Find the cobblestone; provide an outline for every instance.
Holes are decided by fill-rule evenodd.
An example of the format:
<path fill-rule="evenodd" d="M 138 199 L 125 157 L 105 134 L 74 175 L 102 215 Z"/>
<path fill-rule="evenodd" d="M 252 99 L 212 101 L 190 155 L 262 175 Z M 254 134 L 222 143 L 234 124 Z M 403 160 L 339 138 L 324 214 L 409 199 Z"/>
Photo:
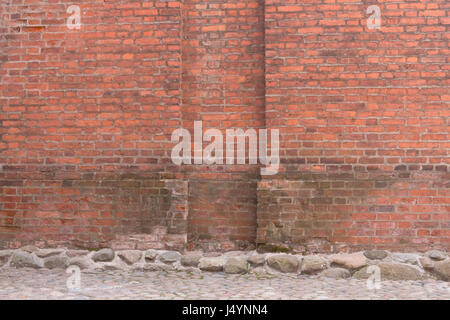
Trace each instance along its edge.
<path fill-rule="evenodd" d="M 81 271 L 81 287 L 79 291 L 69 291 L 66 284 L 68 279 L 71 275 L 62 270 L 33 269 L 27 268 L 17 269 L 8 267 L 0 269 L 0 299 L 146 299 L 191 299 L 195 300 L 208 299 L 248 299 L 252 300 L 271 299 L 430 299 L 450 299 L 450 289 L 449 283 L 431 279 L 420 281 L 382 281 L 380 289 L 368 290 L 365 280 L 351 279 L 336 279 L 314 276 L 292 275 L 265 275 L 259 276 L 252 274 L 239 275 L 220 273 L 212 273 L 166 272 L 162 271 L 152 272 L 130 271 Z"/>

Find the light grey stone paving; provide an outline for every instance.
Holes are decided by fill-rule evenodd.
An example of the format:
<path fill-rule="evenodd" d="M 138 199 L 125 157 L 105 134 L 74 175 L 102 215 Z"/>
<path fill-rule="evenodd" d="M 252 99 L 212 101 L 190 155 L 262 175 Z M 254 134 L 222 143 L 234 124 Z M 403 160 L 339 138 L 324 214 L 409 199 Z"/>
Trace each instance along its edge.
<path fill-rule="evenodd" d="M 448 282 L 434 280 L 414 281 L 382 281 L 380 289 L 368 290 L 366 280 L 348 279 L 334 279 L 315 276 L 283 275 L 271 275 L 257 276 L 253 274 L 240 275 L 204 272 L 200 273 L 176 272 L 109 271 L 81 272 L 81 288 L 78 292 L 68 290 L 66 283 L 70 275 L 63 270 L 34 269 L 26 268 L 18 269 L 9 267 L 0 269 L 0 299 L 195 299 L 248 299 L 252 300 L 267 299 L 422 299 L 450 299 L 450 286 Z"/>

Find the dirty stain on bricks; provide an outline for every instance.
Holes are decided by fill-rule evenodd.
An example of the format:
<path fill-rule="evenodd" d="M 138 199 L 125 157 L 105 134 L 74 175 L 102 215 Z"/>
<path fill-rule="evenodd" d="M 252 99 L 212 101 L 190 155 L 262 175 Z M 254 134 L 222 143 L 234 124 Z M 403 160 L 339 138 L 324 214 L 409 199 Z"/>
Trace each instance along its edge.
<path fill-rule="evenodd" d="M 420 218 L 425 212 L 410 209 L 416 200 L 407 197 L 411 193 L 431 195 L 436 185 L 442 184 L 444 178 L 440 173 L 426 174 L 418 170 L 412 177 L 403 178 L 399 175 L 379 172 L 354 174 L 339 174 L 319 173 L 315 174 L 289 173 L 274 179 L 263 179 L 258 184 L 258 243 L 268 245 L 290 245 L 300 252 L 328 251 L 350 246 L 363 248 L 371 246 L 371 238 L 376 236 L 395 237 L 395 245 L 399 247 L 412 242 L 418 233 L 411 226 L 433 227 L 433 222 L 420 222 Z M 392 199 L 392 204 L 386 204 L 387 199 Z M 320 240 L 320 245 L 310 239 Z M 407 218 L 412 222 L 403 222 Z"/>

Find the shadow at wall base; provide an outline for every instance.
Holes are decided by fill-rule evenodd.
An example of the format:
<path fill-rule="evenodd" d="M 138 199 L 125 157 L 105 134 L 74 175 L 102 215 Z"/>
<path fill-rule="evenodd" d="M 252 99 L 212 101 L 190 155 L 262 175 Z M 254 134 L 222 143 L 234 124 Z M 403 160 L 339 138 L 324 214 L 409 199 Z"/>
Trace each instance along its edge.
<path fill-rule="evenodd" d="M 163 247 L 182 249 L 186 243 L 188 199 L 188 182 L 174 175 L 164 174 L 99 174 L 91 173 L 74 175 L 67 173 L 41 173 L 31 178 L 24 173 L 16 172 L 6 172 L 0 180 L 0 188 L 2 201 L 0 215 L 0 247 L 18 247 L 24 244 L 33 243 L 37 245 L 50 247 L 60 245 L 88 248 L 96 248 L 108 246 L 126 246 L 144 249 L 143 245 L 152 246 L 159 249 Z"/>
<path fill-rule="evenodd" d="M 278 251 L 304 253 L 350 251 L 357 251 L 367 249 L 386 249 L 400 251 L 423 251 L 433 248 L 449 249 L 450 245 L 450 218 L 448 203 L 449 172 L 445 171 L 433 171 L 423 170 L 384 172 L 385 171 L 365 171 L 357 172 L 285 172 L 275 177 L 265 177 L 257 183 L 257 242 L 259 251 Z"/>
<path fill-rule="evenodd" d="M 250 179 L 225 180 L 162 174 L 100 174 L 89 174 L 77 176 L 38 175 L 25 177 L 19 172 L 2 173 L 0 181 L 0 248 L 17 248 L 27 244 L 33 244 L 39 247 L 56 247 L 60 246 L 97 249 L 103 247 L 111 247 L 115 249 L 153 249 L 223 251 L 256 249 L 261 252 L 281 252 L 304 253 L 352 251 L 367 249 L 387 249 L 397 251 L 425 251 L 433 248 L 449 250 L 450 242 L 450 218 L 447 202 L 449 175 L 447 171 L 428 171 L 417 170 L 388 172 L 284 172 L 277 175 Z"/>

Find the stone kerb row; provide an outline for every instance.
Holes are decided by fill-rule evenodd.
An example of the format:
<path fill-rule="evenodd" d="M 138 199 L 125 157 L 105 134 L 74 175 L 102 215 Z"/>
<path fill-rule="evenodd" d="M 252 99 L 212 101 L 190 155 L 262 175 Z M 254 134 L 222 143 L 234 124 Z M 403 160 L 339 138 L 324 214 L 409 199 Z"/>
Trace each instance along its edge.
<path fill-rule="evenodd" d="M 365 279 L 369 277 L 368 267 L 375 264 L 380 268 L 381 280 L 420 280 L 428 278 L 450 281 L 450 258 L 446 252 L 436 250 L 432 250 L 425 253 L 404 253 L 373 250 L 349 254 L 345 253 L 326 255 L 301 255 L 273 253 L 260 254 L 255 251 L 233 251 L 225 253 L 213 253 L 191 252 L 182 254 L 177 251 L 157 250 L 153 249 L 145 250 L 127 250 L 115 251 L 109 247 L 96 251 L 67 249 L 63 248 L 49 249 L 42 249 L 32 246 L 27 246 L 14 250 L 0 250 L 0 268 L 11 267 L 45 268 L 49 269 L 64 268 L 74 265 L 84 270 L 128 270 L 151 271 L 220 272 L 232 274 L 273 274 L 282 273 L 320 276 L 340 279 L 349 278 Z"/>

